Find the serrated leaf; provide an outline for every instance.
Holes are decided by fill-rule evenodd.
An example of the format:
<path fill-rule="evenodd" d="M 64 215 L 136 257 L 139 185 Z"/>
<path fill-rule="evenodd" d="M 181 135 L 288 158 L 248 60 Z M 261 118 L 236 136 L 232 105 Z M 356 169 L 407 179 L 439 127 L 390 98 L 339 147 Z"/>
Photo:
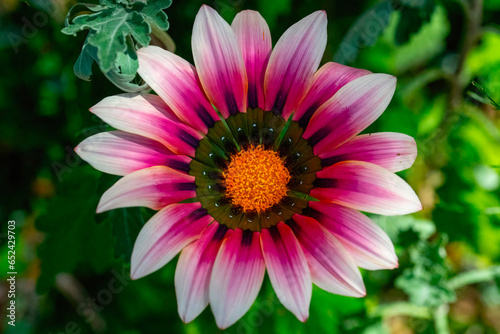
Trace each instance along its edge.
<path fill-rule="evenodd" d="M 131 82 L 136 76 L 138 65 L 135 50 L 141 47 L 149 45 L 151 38 L 152 26 L 162 30 L 168 29 L 167 15 L 162 10 L 171 6 L 171 0 L 152 0 L 148 2 L 128 0 L 101 0 L 99 5 L 78 4 L 73 7 L 68 14 L 66 21 L 66 27 L 61 31 L 66 34 L 73 35 L 80 31 L 90 30 L 86 43 L 96 49 L 90 49 L 84 46 L 75 66 L 75 74 L 85 80 L 89 80 L 91 73 L 91 58 L 84 52 L 89 50 L 97 54 L 94 58 L 107 78 L 122 90 L 129 92 L 136 92 L 146 88 L 146 84 L 141 86 Z M 82 15 L 81 9 L 85 10 Z"/>
<path fill-rule="evenodd" d="M 145 15 L 145 19 L 152 24 L 154 24 L 163 31 L 168 30 L 169 26 L 168 18 L 166 14 L 163 10 L 171 6 L 172 0 L 148 0 L 146 7 L 142 11 L 143 15 Z"/>
<path fill-rule="evenodd" d="M 112 69 L 119 53 L 123 53 L 127 50 L 126 37 L 129 33 L 134 37 L 139 44 L 144 45 L 148 45 L 150 40 L 149 33 L 151 32 L 150 27 L 141 15 L 135 12 L 127 13 L 124 10 L 120 11 L 117 10 L 111 17 L 107 17 L 101 20 L 97 20 L 100 29 L 99 33 L 93 34 L 88 43 L 94 46 L 98 49 L 97 54 L 102 71 L 108 71 Z"/>

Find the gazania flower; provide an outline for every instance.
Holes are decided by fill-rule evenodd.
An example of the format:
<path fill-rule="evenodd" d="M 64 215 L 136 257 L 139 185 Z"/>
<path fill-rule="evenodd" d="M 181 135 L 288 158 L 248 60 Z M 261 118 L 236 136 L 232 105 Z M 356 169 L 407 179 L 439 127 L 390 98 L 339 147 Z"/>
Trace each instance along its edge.
<path fill-rule="evenodd" d="M 158 270 L 180 253 L 175 276 L 178 311 L 183 321 L 190 322 L 210 304 L 218 326 L 225 329 L 243 316 L 256 298 L 266 271 L 281 303 L 301 321 L 307 320 L 313 283 L 331 293 L 360 297 L 366 294 L 359 267 L 372 270 L 396 268 L 398 264 L 392 243 L 382 230 L 358 210 L 385 215 L 407 214 L 422 209 L 419 200 L 409 185 L 393 173 L 410 167 L 417 154 L 413 138 L 397 133 L 358 134 L 379 117 L 389 103 L 395 90 L 396 79 L 390 75 L 373 73 L 329 62 L 318 70 L 327 39 L 325 11 L 315 12 L 290 27 L 272 48 L 269 27 L 257 11 L 244 11 L 238 14 L 230 27 L 211 7 L 203 6 L 195 19 L 192 40 L 195 67 L 174 54 L 156 47 L 146 47 L 138 51 L 140 75 L 158 95 L 119 95 L 106 98 L 92 108 L 92 112 L 118 130 L 94 135 L 75 148 L 80 156 L 102 172 L 125 176 L 102 195 L 97 212 L 123 207 L 144 206 L 159 211 L 145 224 L 136 241 L 131 260 L 131 277 L 137 279 Z"/>

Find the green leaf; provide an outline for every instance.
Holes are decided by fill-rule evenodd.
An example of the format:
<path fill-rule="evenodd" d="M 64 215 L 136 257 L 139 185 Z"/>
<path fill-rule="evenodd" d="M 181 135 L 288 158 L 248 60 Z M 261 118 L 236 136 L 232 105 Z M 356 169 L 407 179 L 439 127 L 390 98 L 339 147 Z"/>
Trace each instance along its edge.
<path fill-rule="evenodd" d="M 412 303 L 419 306 L 424 306 L 434 308 L 446 303 L 452 302 L 456 300 L 456 295 L 454 291 L 450 289 L 447 282 L 448 278 L 449 270 L 446 260 L 446 252 L 444 247 L 447 241 L 446 237 L 440 237 L 435 240 L 429 241 L 421 241 L 409 249 L 411 260 L 415 266 L 405 270 L 402 275 L 397 278 L 395 285 L 405 291 L 409 296 Z"/>
<path fill-rule="evenodd" d="M 128 42 L 125 52 L 118 54 L 116 61 L 117 70 L 124 76 L 128 76 L 131 78 L 128 81 L 132 80 L 137 72 L 139 65 L 137 55 L 134 50 L 131 42 Z"/>
<path fill-rule="evenodd" d="M 90 81 L 92 73 L 92 66 L 97 56 L 97 49 L 93 46 L 87 43 L 87 40 L 86 40 L 83 47 L 81 52 L 73 68 L 75 75 L 79 78 L 86 81 Z"/>
<path fill-rule="evenodd" d="M 401 14 L 395 34 L 395 43 L 401 45 L 406 43 L 410 40 L 411 36 L 419 31 L 423 24 L 429 22 L 436 6 L 435 0 L 412 1 L 403 1 L 403 6 L 401 10 Z"/>
<path fill-rule="evenodd" d="M 109 214 L 107 223 L 112 224 L 112 233 L 115 239 L 114 254 L 116 258 L 122 258 L 126 263 L 130 263 L 130 259 L 135 241 L 145 221 L 142 215 L 141 208 L 124 208 L 112 210 Z"/>
<path fill-rule="evenodd" d="M 149 23 L 154 24 L 159 28 L 164 31 L 168 30 L 169 26 L 168 18 L 166 14 L 163 10 L 171 6 L 172 0 L 149 0 L 146 7 L 144 8 L 142 12 L 145 18 Z"/>
<path fill-rule="evenodd" d="M 56 275 L 62 272 L 74 272 L 78 269 L 87 268 L 94 272 L 100 273 L 109 268 L 113 265 L 111 226 L 103 224 L 99 225 L 95 222 L 95 212 L 99 197 L 97 191 L 97 183 L 100 173 L 94 170 L 90 165 L 78 167 L 66 173 L 58 190 L 58 195 L 50 201 L 46 213 L 42 214 L 36 222 L 37 229 L 46 233 L 46 237 L 38 249 L 38 255 L 41 260 L 41 274 L 37 284 L 37 290 L 41 293 L 48 291 L 53 286 Z"/>
<path fill-rule="evenodd" d="M 474 80 L 472 83 L 474 87 L 476 87 L 480 95 L 479 96 L 490 103 L 496 110 L 500 110 L 500 104 L 493 99 L 490 92 L 488 90 L 483 83 L 479 80 Z"/>
<path fill-rule="evenodd" d="M 111 0 L 101 0 L 100 5 L 84 4 L 75 5 L 69 12 L 66 19 L 66 27 L 62 29 L 63 34 L 74 35 L 78 32 L 89 29 L 89 34 L 75 66 L 75 74 L 85 80 L 89 80 L 91 73 L 91 67 L 92 63 L 90 55 L 97 54 L 93 58 L 98 64 L 102 72 L 118 87 L 129 92 L 135 92 L 145 88 L 145 85 L 139 86 L 131 82 L 136 76 L 138 67 L 137 56 L 135 51 L 141 47 L 149 45 L 151 38 L 152 26 L 161 30 L 165 30 L 169 27 L 167 16 L 162 10 L 171 6 L 171 0 L 151 0 L 146 3 L 142 1 Z M 96 49 L 89 49 L 89 45 Z"/>
<path fill-rule="evenodd" d="M 155 212 L 146 208 L 131 207 L 129 208 L 121 208 L 108 211 L 97 215 L 96 218 L 99 224 L 107 225 L 111 226 L 114 240 L 114 254 L 115 258 L 120 258 L 126 263 L 130 263 L 130 259 L 135 241 L 140 230 L 144 225 L 145 223 Z M 99 196 L 101 195 L 120 179 L 118 176 L 106 174 L 102 174 L 98 181 L 97 192 Z"/>
<path fill-rule="evenodd" d="M 374 45 L 389 24 L 391 14 L 394 10 L 392 2 L 387 0 L 377 4 L 362 14 L 354 23 L 346 34 L 334 56 L 334 61 L 343 64 L 352 63 L 357 57 L 361 49 L 370 46 Z"/>

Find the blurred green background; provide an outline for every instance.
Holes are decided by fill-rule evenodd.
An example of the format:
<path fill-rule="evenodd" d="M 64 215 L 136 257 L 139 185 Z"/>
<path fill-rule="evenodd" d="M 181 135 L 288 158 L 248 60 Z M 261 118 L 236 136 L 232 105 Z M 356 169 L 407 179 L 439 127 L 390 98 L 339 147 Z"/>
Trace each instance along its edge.
<path fill-rule="evenodd" d="M 335 61 L 377 72 L 391 73 L 399 78 L 396 94 L 388 109 L 366 132 L 391 131 L 406 133 L 416 138 L 419 154 L 414 167 L 399 174 L 411 184 L 421 199 L 425 210 L 412 216 L 372 218 L 386 230 L 396 246 L 401 267 L 391 271 L 362 271 L 368 292 L 366 298 L 358 299 L 332 295 L 314 288 L 309 321 L 301 323 L 279 303 L 267 278 L 255 305 L 238 323 L 224 331 L 217 330 L 209 308 L 191 324 L 183 325 L 177 314 L 173 277 L 176 259 L 157 272 L 137 281 L 129 281 L 128 274 L 131 247 L 140 227 L 152 212 L 142 209 L 123 209 L 98 215 L 94 212 L 99 197 L 116 178 L 98 172 L 77 157 L 72 149 L 84 138 L 109 128 L 87 110 L 103 98 L 120 92 L 95 66 L 91 82 L 80 80 L 72 72 L 86 33 L 74 37 L 61 34 L 66 14 L 75 1 L 69 0 L 20 1 L 1 0 L 0 5 L 0 110 L 0 169 L 1 185 L 0 276 L 0 332 L 13 333 L 291 333 L 460 333 L 475 334 L 500 332 L 500 266 L 500 117 L 493 101 L 500 102 L 500 0 L 407 0 L 403 1 L 223 0 L 208 1 L 229 23 L 239 10 L 258 9 L 270 25 L 274 43 L 287 27 L 315 10 L 324 9 L 328 16 L 328 43 L 323 62 Z M 175 0 L 167 11 L 170 23 L 169 33 L 177 46 L 176 53 L 192 62 L 190 38 L 195 15 L 203 2 L 196 0 Z M 16 327 L 7 325 L 7 224 L 7 220 L 16 220 Z"/>

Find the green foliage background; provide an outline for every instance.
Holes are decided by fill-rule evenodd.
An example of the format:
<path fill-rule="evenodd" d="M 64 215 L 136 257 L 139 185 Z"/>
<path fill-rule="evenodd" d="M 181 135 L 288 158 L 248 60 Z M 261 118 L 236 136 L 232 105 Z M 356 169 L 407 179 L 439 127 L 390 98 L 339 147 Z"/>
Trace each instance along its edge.
<path fill-rule="evenodd" d="M 328 15 L 328 44 L 323 61 L 336 61 L 375 72 L 391 73 L 399 78 L 396 95 L 385 113 L 366 132 L 391 131 L 406 133 L 416 138 L 420 153 L 412 169 L 399 173 L 416 189 L 425 209 L 410 217 L 373 217 L 387 232 L 395 244 L 401 267 L 392 271 L 363 271 L 368 297 L 359 299 L 332 295 L 314 288 L 309 321 L 301 323 L 279 303 L 267 278 L 255 305 L 238 323 L 224 331 L 218 331 L 209 308 L 191 324 L 183 325 L 177 314 L 173 277 L 176 259 L 154 274 L 134 282 L 127 279 L 131 247 L 140 228 L 153 212 L 143 209 L 123 209 L 97 215 L 95 210 L 99 197 L 117 178 L 97 172 L 74 154 L 73 148 L 84 138 L 109 128 L 87 110 L 103 98 L 120 92 L 94 63 L 90 82 L 79 79 L 72 70 L 86 39 L 85 32 L 73 37 L 61 33 L 66 14 L 75 1 L 69 0 L 26 1 L 4 0 L 0 3 L 0 105 L 1 113 L 0 132 L 1 222 L 0 238 L 1 316 L 0 331 L 10 333 L 239 333 L 500 333 L 500 176 L 500 118 L 494 102 L 500 102 L 500 0 L 405 0 L 401 1 L 265 0 L 218 0 L 206 2 L 230 22 L 240 9 L 258 9 L 270 25 L 274 43 L 288 26 L 315 10 L 324 9 Z M 190 37 L 195 15 L 203 2 L 198 0 L 175 1 L 166 11 L 170 25 L 168 32 L 176 45 L 176 53 L 192 62 Z M 7 325 L 5 314 L 8 300 L 2 295 L 7 289 L 7 223 L 10 218 L 16 221 L 17 318 L 15 328 Z M 133 57 L 127 46 L 123 54 Z M 135 72 L 133 58 L 130 74 Z"/>

